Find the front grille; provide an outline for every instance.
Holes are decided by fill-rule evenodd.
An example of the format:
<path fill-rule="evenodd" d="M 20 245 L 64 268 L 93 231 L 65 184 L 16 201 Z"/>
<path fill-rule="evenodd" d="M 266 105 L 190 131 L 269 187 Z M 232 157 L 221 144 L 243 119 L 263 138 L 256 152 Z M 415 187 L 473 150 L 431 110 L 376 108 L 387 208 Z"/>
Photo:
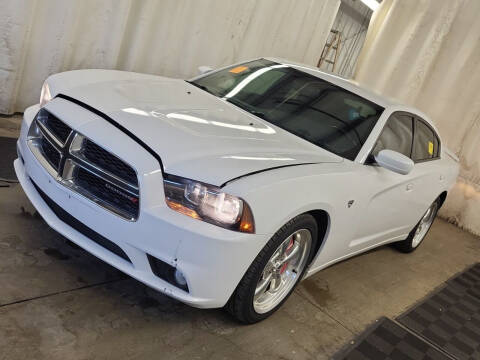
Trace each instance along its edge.
<path fill-rule="evenodd" d="M 136 218 L 138 215 L 138 197 L 130 194 L 117 187 L 112 186 L 109 182 L 101 178 L 82 168 L 79 168 L 76 175 L 76 185 L 88 190 L 93 195 L 99 198 L 101 198 L 111 206 L 117 208 L 130 218 Z"/>
<path fill-rule="evenodd" d="M 58 181 L 72 190 L 81 194 L 97 204 L 127 220 L 133 221 L 138 218 L 139 210 L 139 192 L 137 175 L 134 169 L 122 160 L 101 147 L 86 137 L 73 130 L 46 110 L 41 109 L 34 120 L 29 130 L 28 139 L 29 147 L 40 162 L 47 170 Z"/>
<path fill-rule="evenodd" d="M 115 156 L 105 150 L 91 141 L 87 139 L 85 142 L 84 147 L 83 154 L 85 158 L 103 169 L 104 169 L 123 180 L 129 183 L 137 183 L 137 177 L 135 171 L 131 167 L 121 160 Z"/>
<path fill-rule="evenodd" d="M 55 136 L 59 138 L 63 143 L 65 143 L 71 131 L 71 128 L 53 116 L 49 116 L 45 124 L 52 132 Z"/>
<path fill-rule="evenodd" d="M 41 149 L 43 153 L 43 154 L 52 167 L 53 166 L 55 170 L 58 170 L 58 168 L 60 164 L 60 153 L 49 141 L 44 138 L 43 139 L 41 143 Z"/>
<path fill-rule="evenodd" d="M 40 124 L 41 127 L 48 135 L 52 136 L 54 141 L 58 144 L 64 145 L 72 131 L 72 129 L 52 114 L 45 109 L 41 109 L 37 115 L 36 119 Z"/>
<path fill-rule="evenodd" d="M 127 255 L 119 246 L 114 243 L 93 230 L 75 218 L 64 210 L 50 198 L 32 181 L 34 186 L 42 198 L 49 207 L 55 214 L 59 219 L 71 227 L 85 236 L 99 245 L 105 248 L 116 255 L 129 262 L 132 262 Z"/>

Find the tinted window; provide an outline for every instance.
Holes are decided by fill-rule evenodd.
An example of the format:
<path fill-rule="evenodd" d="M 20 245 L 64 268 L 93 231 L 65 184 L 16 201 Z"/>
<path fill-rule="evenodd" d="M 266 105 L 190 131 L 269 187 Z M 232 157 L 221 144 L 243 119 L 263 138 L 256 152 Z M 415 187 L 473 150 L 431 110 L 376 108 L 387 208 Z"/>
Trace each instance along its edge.
<path fill-rule="evenodd" d="M 439 157 L 440 142 L 438 137 L 434 132 L 434 158 Z"/>
<path fill-rule="evenodd" d="M 431 128 L 426 124 L 422 121 L 416 119 L 415 135 L 413 151 L 412 159 L 415 161 L 425 160 L 433 158 L 438 156 L 438 139 Z"/>
<path fill-rule="evenodd" d="M 413 132 L 413 118 L 407 115 L 393 114 L 388 120 L 373 150 L 373 155 L 377 155 L 379 151 L 386 149 L 393 150 L 403 154 L 409 157 L 411 156 L 411 152 Z"/>
<path fill-rule="evenodd" d="M 364 143 L 382 112 L 383 108 L 376 104 L 317 77 L 284 65 L 262 59 L 242 64 L 219 71 L 196 80 L 193 84 L 246 110 L 257 116 L 306 140 L 343 157 L 353 160 Z"/>

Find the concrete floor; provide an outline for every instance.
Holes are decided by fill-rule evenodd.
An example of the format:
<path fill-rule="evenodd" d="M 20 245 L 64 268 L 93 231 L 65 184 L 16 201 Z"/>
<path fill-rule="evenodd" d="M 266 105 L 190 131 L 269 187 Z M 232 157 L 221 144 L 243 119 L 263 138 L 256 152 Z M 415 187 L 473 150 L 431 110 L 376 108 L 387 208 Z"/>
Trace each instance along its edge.
<path fill-rule="evenodd" d="M 20 130 L 22 114 L 18 114 L 11 115 L 4 115 L 0 114 L 0 136 L 5 137 L 18 137 Z"/>
<path fill-rule="evenodd" d="M 221 310 L 204 310 L 194 309 L 166 297 L 125 276 L 84 251 L 71 245 L 47 226 L 35 211 L 19 185 L 0 189 L 0 360 L 15 359 L 197 359 L 326 359 L 381 315 L 395 317 L 455 273 L 480 259 L 480 239 L 441 220 L 436 221 L 424 243 L 414 254 L 401 254 L 389 247 L 384 247 L 333 266 L 304 281 L 275 315 L 261 323 L 250 326 L 239 325 Z M 0 136 L 17 136 L 19 117 L 12 117 L 0 124 Z"/>
<path fill-rule="evenodd" d="M 46 225 L 30 204 L 19 185 L 0 189 L 0 359 L 126 359 L 146 358 L 179 359 L 280 359 L 325 359 L 381 315 L 394 317 L 455 273 L 480 259 L 480 239 L 441 220 L 437 220 L 425 242 L 415 253 L 408 255 L 399 253 L 389 247 L 384 247 L 326 269 L 303 282 L 280 311 L 262 323 L 250 326 L 239 325 L 221 310 L 202 310 L 191 308 L 164 296 L 123 275 L 84 251 L 71 245 Z"/>

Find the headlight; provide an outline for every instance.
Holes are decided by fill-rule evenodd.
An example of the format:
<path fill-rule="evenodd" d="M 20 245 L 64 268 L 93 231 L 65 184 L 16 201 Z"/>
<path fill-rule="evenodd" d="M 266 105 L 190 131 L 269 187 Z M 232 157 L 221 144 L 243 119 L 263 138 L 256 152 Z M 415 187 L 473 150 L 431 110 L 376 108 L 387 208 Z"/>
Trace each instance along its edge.
<path fill-rule="evenodd" d="M 50 91 L 49 86 L 47 82 L 44 82 L 41 90 L 40 101 L 40 107 L 42 107 L 46 105 L 52 98 Z"/>
<path fill-rule="evenodd" d="M 170 175 L 166 175 L 164 182 L 164 187 L 167 205 L 172 209 L 185 215 L 233 230 L 250 233 L 254 233 L 254 223 L 251 211 L 247 203 L 243 200 L 235 196 L 224 193 L 220 188 L 180 177 Z"/>

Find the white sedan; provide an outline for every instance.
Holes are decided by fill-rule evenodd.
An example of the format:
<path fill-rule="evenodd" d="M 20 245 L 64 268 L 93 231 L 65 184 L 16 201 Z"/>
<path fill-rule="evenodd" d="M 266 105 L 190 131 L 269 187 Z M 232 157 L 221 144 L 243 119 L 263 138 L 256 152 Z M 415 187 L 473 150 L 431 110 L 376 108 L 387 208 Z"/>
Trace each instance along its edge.
<path fill-rule="evenodd" d="M 18 145 L 18 158 L 14 164 L 18 178 L 26 194 L 47 223 L 61 234 L 106 262 L 155 289 L 192 306 L 204 308 L 226 307 L 241 322 L 252 323 L 266 318 L 280 307 L 300 280 L 334 263 L 383 244 L 392 243 L 401 251 L 412 252 L 423 240 L 458 173 L 458 159 L 443 145 L 435 127 L 425 114 L 365 90 L 351 82 L 306 66 L 275 59 L 259 59 L 204 73 L 189 81 L 136 73 L 104 70 L 83 70 L 61 73 L 48 77 L 42 89 L 40 103 L 26 109 Z"/>

